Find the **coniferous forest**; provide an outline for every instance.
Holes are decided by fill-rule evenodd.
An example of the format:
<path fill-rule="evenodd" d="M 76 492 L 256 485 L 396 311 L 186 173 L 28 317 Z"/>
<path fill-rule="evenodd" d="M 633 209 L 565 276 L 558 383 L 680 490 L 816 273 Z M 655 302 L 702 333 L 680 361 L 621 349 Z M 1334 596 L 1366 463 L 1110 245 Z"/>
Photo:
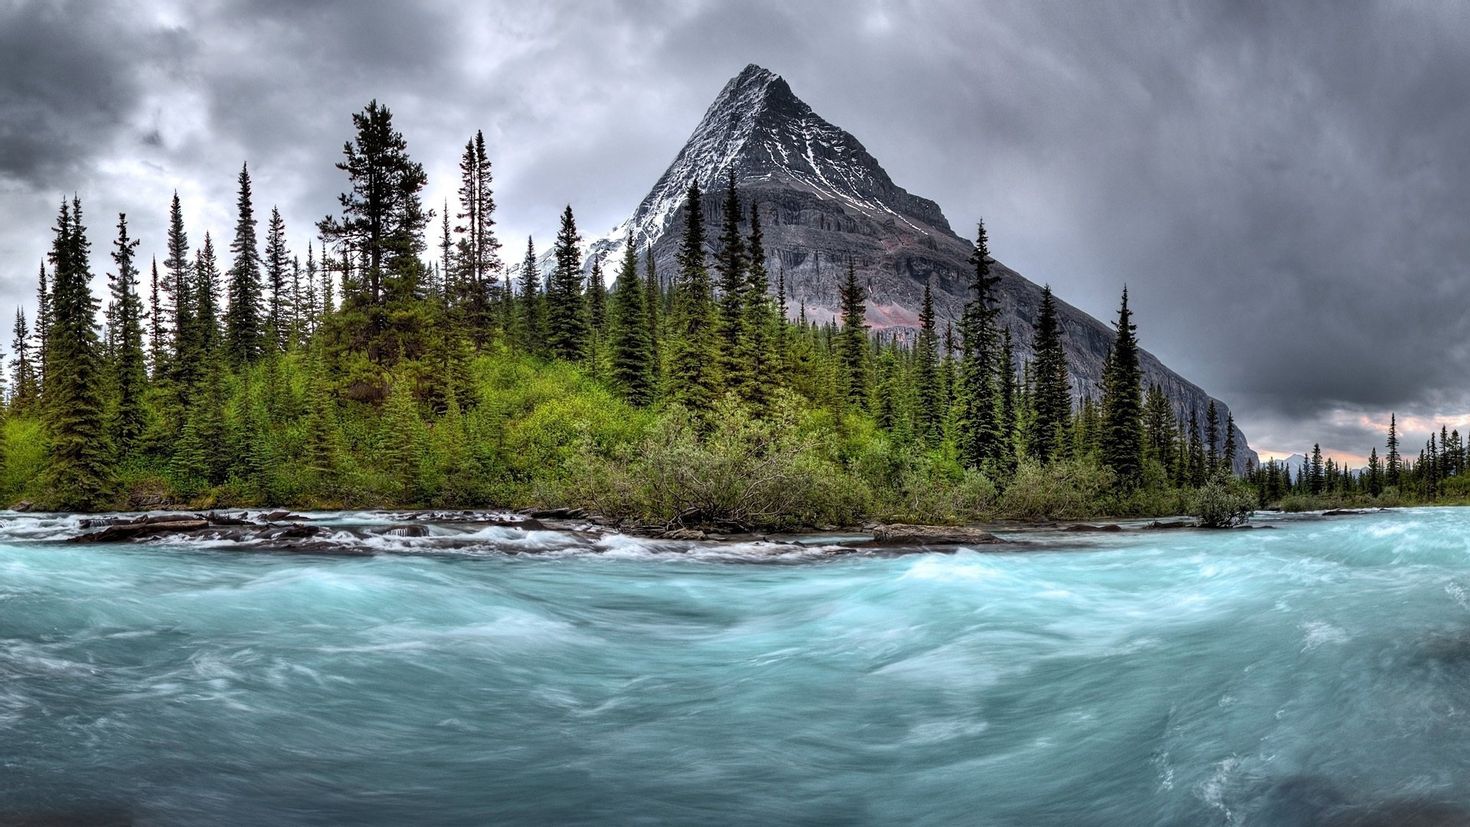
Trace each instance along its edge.
<path fill-rule="evenodd" d="M 1136 323 L 1123 291 L 1100 399 L 1074 397 L 1053 298 L 1048 289 L 1029 331 L 998 328 L 987 232 L 976 228 L 969 300 L 961 319 L 939 320 L 926 286 L 917 333 L 903 337 L 867 328 L 864 286 L 848 264 L 837 321 L 816 324 L 789 302 L 781 276 L 768 268 L 759 205 L 744 199 L 732 174 L 712 192 L 688 191 L 676 273 L 657 272 L 650 254 L 629 238 L 621 258 L 585 268 L 574 209 L 564 209 L 545 273 L 533 239 L 521 255 L 497 238 L 491 162 L 482 133 L 463 146 L 457 202 L 433 210 L 422 201 L 427 178 L 386 108 L 375 101 L 355 116 L 339 162 L 344 187 L 335 210 L 316 224 L 305 250 L 290 249 L 282 216 L 253 191 L 248 165 L 238 175 L 235 225 L 225 234 L 186 225 L 178 195 L 158 217 L 94 220 L 77 196 L 59 204 L 51 250 L 38 275 L 37 311 L 15 315 L 5 422 L 3 496 L 41 508 L 73 510 L 274 505 L 298 507 L 576 507 L 631 524 L 693 524 L 755 528 L 848 525 L 870 519 L 930 522 L 1063 519 L 1189 513 L 1230 525 L 1254 507 L 1463 497 L 1467 449 L 1458 432 L 1431 437 L 1416 463 L 1401 457 L 1392 431 L 1386 458 L 1358 474 L 1316 453 L 1296 480 L 1275 461 L 1235 477 L 1234 423 L 1208 410 L 1176 411 L 1160 388 L 1141 386 Z M 107 246 L 106 294 L 93 294 L 93 244 Z M 1014 343 L 1029 336 L 1033 360 L 1019 365 Z M 136 226 L 166 226 L 162 237 L 143 239 Z"/>

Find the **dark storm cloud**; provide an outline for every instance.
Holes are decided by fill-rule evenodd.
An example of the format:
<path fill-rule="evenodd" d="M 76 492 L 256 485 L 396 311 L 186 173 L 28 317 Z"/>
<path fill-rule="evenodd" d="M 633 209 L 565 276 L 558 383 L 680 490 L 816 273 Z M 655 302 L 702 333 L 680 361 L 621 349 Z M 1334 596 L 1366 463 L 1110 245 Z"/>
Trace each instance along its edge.
<path fill-rule="evenodd" d="M 1147 4 L 911 2 L 348 3 L 0 4 L 0 298 L 24 301 L 57 195 L 81 189 L 100 241 L 105 214 L 128 210 L 147 245 L 160 235 L 168 193 L 179 188 L 193 235 L 228 233 L 235 172 L 248 159 L 260 201 L 280 204 L 299 248 L 342 184 L 334 163 L 355 111 L 373 97 L 391 105 L 414 153 L 429 166 L 433 200 L 452 195 L 457 150 L 475 129 L 485 129 L 497 170 L 497 197 L 507 259 L 518 259 L 526 233 L 546 237 L 562 204 L 574 203 L 585 235 L 596 235 L 626 216 L 669 161 L 723 82 L 750 61 L 780 72 L 815 110 L 858 136 L 903 187 L 937 200 L 962 233 L 985 216 L 998 257 L 1097 316 L 1108 318 L 1124 282 L 1131 287 L 1145 346 L 1231 404 L 1256 446 L 1296 451 L 1318 439 L 1335 450 L 1365 454 L 1389 408 L 1427 418 L 1470 413 L 1466 259 L 1470 254 L 1470 12 L 1460 5 L 1208 2 Z"/>
<path fill-rule="evenodd" d="M 119 16 L 93 12 L 84 4 L 63 3 L 54 5 L 22 4 L 0 13 L 0 147 L 0 176 L 31 186 L 56 189 L 94 154 L 109 145 L 98 138 L 119 129 L 128 113 L 136 106 L 141 92 L 127 62 L 140 45 L 130 24 Z"/>

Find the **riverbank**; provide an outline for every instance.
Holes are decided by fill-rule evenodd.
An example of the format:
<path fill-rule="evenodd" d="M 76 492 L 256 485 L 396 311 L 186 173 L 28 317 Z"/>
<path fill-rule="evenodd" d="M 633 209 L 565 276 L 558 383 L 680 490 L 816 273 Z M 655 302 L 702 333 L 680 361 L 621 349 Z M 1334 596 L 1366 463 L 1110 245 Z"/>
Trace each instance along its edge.
<path fill-rule="evenodd" d="M 736 549 L 751 557 L 771 556 L 826 557 L 854 554 L 894 555 L 967 549 L 982 551 L 1033 550 L 1084 545 L 1095 539 L 1209 531 L 1188 518 L 1122 520 L 1113 522 L 1011 522 L 964 526 L 877 524 L 795 532 L 756 532 L 724 533 L 691 529 L 641 530 L 566 508 L 523 513 L 489 510 L 402 510 L 300 513 L 281 510 L 231 511 L 164 511 L 94 515 L 16 514 L 8 520 L 16 536 L 85 545 L 152 545 L 353 556 L 398 551 L 461 551 L 499 547 L 513 554 L 561 553 L 577 547 L 589 551 L 615 551 L 631 543 L 672 553 L 706 547 Z M 1336 510 L 1312 515 L 1262 514 L 1263 522 L 1224 530 L 1228 533 L 1271 528 L 1282 518 L 1294 521 L 1359 516 L 1373 512 Z"/>

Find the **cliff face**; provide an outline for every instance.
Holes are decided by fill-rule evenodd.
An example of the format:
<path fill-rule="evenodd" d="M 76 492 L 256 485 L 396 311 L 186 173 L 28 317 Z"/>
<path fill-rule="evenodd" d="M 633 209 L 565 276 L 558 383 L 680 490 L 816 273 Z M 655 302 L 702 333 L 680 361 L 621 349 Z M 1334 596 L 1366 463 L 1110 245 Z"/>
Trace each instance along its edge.
<path fill-rule="evenodd" d="M 673 162 L 627 221 L 589 245 L 588 261 L 616 262 L 628 237 L 640 249 L 651 245 L 661 274 L 673 274 L 685 194 L 691 182 L 713 195 L 704 200 L 707 221 L 716 227 L 722 210 L 718 191 L 732 167 L 743 202 L 761 211 L 771 272 L 784 278 L 791 312 L 804 305 L 808 317 L 821 321 L 836 315 L 838 287 L 850 260 L 868 289 L 868 323 L 906 335 L 916 327 L 924 283 L 931 284 L 940 321 L 958 320 L 966 300 L 971 242 L 957 235 L 936 203 L 900 188 L 855 137 L 818 116 L 775 74 L 752 64 L 726 84 Z M 1103 366 L 1114 336 L 1111 327 L 1057 298 L 1075 396 L 1100 397 Z M 1029 359 L 1032 325 L 1042 296 L 1038 286 L 998 261 L 1000 324 L 1012 330 L 1019 359 Z M 1141 354 L 1145 383 L 1159 384 L 1185 418 L 1193 407 L 1202 417 L 1211 397 L 1146 351 Z M 1237 428 L 1237 471 L 1257 457 Z M 1222 422 L 1229 409 L 1216 399 Z"/>

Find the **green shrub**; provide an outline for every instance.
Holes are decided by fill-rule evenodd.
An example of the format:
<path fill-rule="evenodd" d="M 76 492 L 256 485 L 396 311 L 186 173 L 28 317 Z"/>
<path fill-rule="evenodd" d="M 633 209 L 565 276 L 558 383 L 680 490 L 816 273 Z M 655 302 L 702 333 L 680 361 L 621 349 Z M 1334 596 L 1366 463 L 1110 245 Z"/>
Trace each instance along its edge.
<path fill-rule="evenodd" d="M 572 500 L 591 504 L 605 514 L 659 523 L 710 524 L 747 529 L 857 522 L 863 511 L 864 491 L 824 454 L 816 436 L 800 425 L 801 409 L 790 397 L 779 397 L 768 418 L 758 419 L 731 397 L 725 397 L 704 420 L 675 405 L 662 413 L 645 438 L 630 450 L 612 454 L 582 449 L 566 490 Z"/>
<path fill-rule="evenodd" d="M 1108 513 L 1116 486 L 1116 477 L 1111 471 L 1090 459 L 1056 461 L 1044 466 L 1029 460 L 1022 462 L 1000 499 L 1001 516 L 1011 519 L 1036 521 L 1085 519 Z"/>
<path fill-rule="evenodd" d="M 1190 514 L 1197 517 L 1201 526 L 1209 528 L 1227 528 L 1244 523 L 1254 510 L 1255 496 L 1247 486 L 1225 475 L 1220 475 L 1210 480 L 1195 493 Z"/>

